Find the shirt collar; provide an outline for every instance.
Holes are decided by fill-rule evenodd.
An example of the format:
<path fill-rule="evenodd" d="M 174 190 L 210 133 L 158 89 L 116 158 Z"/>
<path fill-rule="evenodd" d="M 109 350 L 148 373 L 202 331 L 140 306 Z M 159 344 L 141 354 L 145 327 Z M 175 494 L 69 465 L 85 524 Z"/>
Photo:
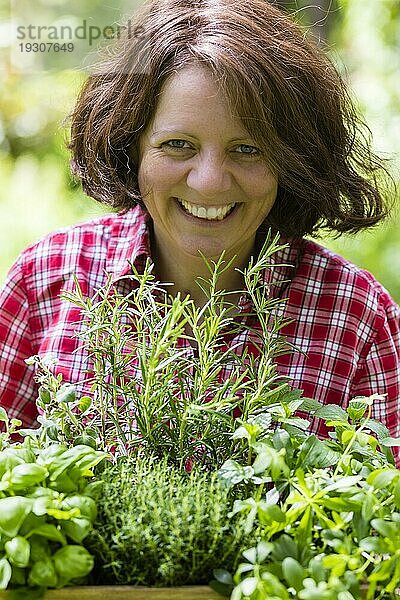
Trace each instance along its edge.
<path fill-rule="evenodd" d="M 114 282 L 121 280 L 132 273 L 131 265 L 135 266 L 139 273 L 143 272 L 147 258 L 151 260 L 150 237 L 150 226 L 151 219 L 149 213 L 139 205 L 136 206 L 118 214 L 112 224 L 106 266 L 106 272 L 111 275 Z"/>

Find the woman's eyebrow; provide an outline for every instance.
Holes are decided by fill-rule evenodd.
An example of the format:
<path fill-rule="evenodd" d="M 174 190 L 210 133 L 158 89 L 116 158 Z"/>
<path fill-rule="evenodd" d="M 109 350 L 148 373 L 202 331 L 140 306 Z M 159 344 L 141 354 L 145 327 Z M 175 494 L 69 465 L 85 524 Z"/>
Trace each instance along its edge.
<path fill-rule="evenodd" d="M 194 135 L 187 132 L 186 133 L 180 128 L 172 128 L 170 129 L 166 129 L 155 131 L 150 134 L 150 139 L 157 136 L 168 134 L 168 135 L 172 134 L 176 135 L 179 134 L 183 135 L 187 135 L 191 137 L 198 137 Z M 228 143 L 237 142 L 247 140 L 247 141 L 252 139 L 249 134 L 243 133 L 243 135 L 233 137 L 226 142 Z"/>

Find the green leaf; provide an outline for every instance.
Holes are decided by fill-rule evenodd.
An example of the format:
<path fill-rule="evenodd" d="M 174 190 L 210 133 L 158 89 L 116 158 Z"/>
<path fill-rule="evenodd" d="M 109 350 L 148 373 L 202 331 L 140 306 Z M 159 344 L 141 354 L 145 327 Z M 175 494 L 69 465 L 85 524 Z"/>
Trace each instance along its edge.
<path fill-rule="evenodd" d="M 382 439 L 381 438 L 380 442 L 383 446 L 390 447 L 400 447 L 400 438 L 386 437 Z"/>
<path fill-rule="evenodd" d="M 277 451 L 262 441 L 257 447 L 258 455 L 254 462 L 253 467 L 254 471 L 257 470 L 256 474 L 267 472 L 271 474 L 273 480 L 276 481 L 282 475 L 289 476 L 289 468 L 285 461 L 285 449 Z"/>
<path fill-rule="evenodd" d="M 262 584 L 262 590 L 256 598 L 261 600 L 289 600 L 290 597 L 285 587 L 281 583 L 277 576 L 272 573 L 268 571 L 264 571 L 261 576 Z"/>
<path fill-rule="evenodd" d="M 345 410 L 339 406 L 332 404 L 323 406 L 315 412 L 316 416 L 324 420 L 328 420 L 337 421 L 348 424 L 348 416 Z"/>
<path fill-rule="evenodd" d="M 2 407 L 0 405 L 0 422 L 8 422 L 8 416 L 6 410 Z M 4 589 L 3 587 L 2 589 Z"/>
<path fill-rule="evenodd" d="M 245 558 L 253 565 L 257 563 L 257 554 L 256 547 L 252 547 L 252 548 L 246 550 L 242 553 Z"/>
<path fill-rule="evenodd" d="M 358 503 L 347 498 L 335 497 L 329 498 L 331 497 L 325 497 L 321 502 L 325 508 L 338 512 L 348 512 L 353 509 L 355 510 L 360 507 Z"/>
<path fill-rule="evenodd" d="M 226 585 L 233 585 L 233 579 L 231 573 L 224 569 L 216 569 L 212 572 L 214 576 L 217 581 Z"/>
<path fill-rule="evenodd" d="M 323 557 L 322 560 L 323 566 L 327 568 L 328 570 L 332 571 L 333 575 L 338 577 L 342 577 L 346 570 L 347 566 L 347 562 L 348 556 L 341 554 L 330 554 Z"/>
<path fill-rule="evenodd" d="M 52 482 L 50 484 L 51 489 L 64 493 L 71 493 L 77 491 L 78 485 L 77 483 L 81 476 L 79 469 L 75 469 L 75 467 L 68 469 L 68 473 L 63 472 Z"/>
<path fill-rule="evenodd" d="M 51 401 L 51 397 L 50 393 L 48 389 L 42 386 L 40 386 L 39 391 L 39 398 L 42 403 L 42 404 L 46 405 L 50 403 Z"/>
<path fill-rule="evenodd" d="M 291 414 L 292 414 L 301 407 L 302 407 L 303 403 L 303 399 L 301 398 L 296 398 L 298 399 L 294 399 L 287 403 L 287 408 L 290 410 Z"/>
<path fill-rule="evenodd" d="M 26 568 L 16 567 L 14 564 L 12 567 L 12 575 L 10 581 L 9 587 L 13 586 L 15 592 L 15 584 L 20 590 L 20 586 L 26 586 Z M 14 594 L 11 594 L 11 590 L 9 589 L 8 600 L 14 600 Z M 31 600 L 27 594 L 24 599 L 28 598 Z"/>
<path fill-rule="evenodd" d="M 272 419 L 271 414 L 269 413 L 260 413 L 262 414 L 258 414 L 255 416 L 250 418 L 249 421 L 253 424 L 257 425 L 261 431 L 265 431 L 269 429 L 271 425 Z"/>
<path fill-rule="evenodd" d="M 67 520 L 62 523 L 62 528 L 66 535 L 73 541 L 79 544 L 86 538 L 92 527 L 91 522 L 86 518 L 80 517 L 76 517 L 69 520 Z"/>
<path fill-rule="evenodd" d="M 284 560 L 285 557 L 291 557 L 298 560 L 299 554 L 298 546 L 295 541 L 287 534 L 282 534 L 274 543 L 272 553 L 273 559 L 279 562 Z"/>
<path fill-rule="evenodd" d="M 243 580 L 240 584 L 241 590 L 243 595 L 246 596 L 251 596 L 256 589 L 257 587 L 258 579 L 255 577 L 248 577 Z"/>
<path fill-rule="evenodd" d="M 282 563 L 282 571 L 288 585 L 294 588 L 298 593 L 303 587 L 303 581 L 306 576 L 306 572 L 297 560 L 291 557 L 286 557 Z"/>
<path fill-rule="evenodd" d="M 337 600 L 354 600 L 354 596 L 348 591 L 346 590 L 338 593 L 338 595 Z"/>
<path fill-rule="evenodd" d="M 310 421 L 309 420 L 298 417 L 290 417 L 292 418 L 288 418 L 282 419 L 282 422 L 288 425 L 290 425 L 304 431 L 308 429 L 310 425 Z"/>
<path fill-rule="evenodd" d="M 24 458 L 22 458 L 13 448 L 7 448 L 0 452 L 0 477 L 2 477 L 7 471 L 11 471 L 16 465 L 25 463 Z"/>
<path fill-rule="evenodd" d="M 57 402 L 63 403 L 67 403 L 74 402 L 76 399 L 76 390 L 74 385 L 67 383 L 62 385 L 59 391 L 57 392 L 56 397 Z"/>
<path fill-rule="evenodd" d="M 53 556 L 56 571 L 62 579 L 66 582 L 76 579 L 79 579 L 89 574 L 94 565 L 94 560 L 87 550 L 81 546 L 77 545 L 67 545 L 57 551 Z"/>
<path fill-rule="evenodd" d="M 283 448 L 287 449 L 290 445 L 291 443 L 291 439 L 289 434 L 287 430 L 281 429 L 277 429 L 274 433 L 272 437 L 272 441 L 274 448 L 278 451 L 282 449 Z"/>
<path fill-rule="evenodd" d="M 235 574 L 234 579 L 234 581 L 237 581 L 240 576 L 244 573 L 248 573 L 252 571 L 253 571 L 254 568 L 252 564 L 248 563 L 240 563 L 238 567 Z"/>
<path fill-rule="evenodd" d="M 232 438 L 235 439 L 250 439 L 250 434 L 246 427 L 242 426 L 241 426 L 233 433 Z"/>
<path fill-rule="evenodd" d="M 249 480 L 254 473 L 253 468 L 251 467 L 243 467 L 237 462 L 229 458 L 221 467 L 218 472 L 218 477 L 225 482 L 230 485 L 235 485 L 243 481 Z"/>
<path fill-rule="evenodd" d="M 103 487 L 103 482 L 98 480 L 94 481 L 92 481 L 87 484 L 82 493 L 86 496 L 88 496 L 94 499 L 95 500 L 99 499 L 101 495 Z"/>
<path fill-rule="evenodd" d="M 326 570 L 323 566 L 322 562 L 320 558 L 315 557 L 310 560 L 309 567 L 310 575 L 316 583 L 322 582 L 326 580 L 327 574 Z"/>
<path fill-rule="evenodd" d="M 362 503 L 362 510 L 361 515 L 364 520 L 369 523 L 369 522 L 375 513 L 375 509 L 376 501 L 374 491 L 372 493 L 368 490 Z"/>
<path fill-rule="evenodd" d="M 389 431 L 386 426 L 385 426 L 380 422 L 373 419 L 369 419 L 366 425 L 366 429 L 368 429 L 375 433 L 379 441 L 387 437 L 389 437 Z"/>
<path fill-rule="evenodd" d="M 390 558 L 382 561 L 376 565 L 372 573 L 368 577 L 368 582 L 375 582 L 384 581 L 390 577 L 393 571 L 396 558 L 391 556 Z"/>
<path fill-rule="evenodd" d="M 356 438 L 356 432 L 352 429 L 346 429 L 342 432 L 340 440 L 342 444 L 345 446 L 351 441 Z"/>
<path fill-rule="evenodd" d="M 325 406 L 318 401 L 312 398 L 309 398 L 305 397 L 303 398 L 302 399 L 301 409 L 302 411 L 311 412 L 315 412 Z"/>
<path fill-rule="evenodd" d="M 230 585 L 224 584 L 214 579 L 215 580 L 211 580 L 208 584 L 210 588 L 216 592 L 221 596 L 226 598 L 230 598 L 233 587 L 233 584 Z"/>
<path fill-rule="evenodd" d="M 297 540 L 303 544 L 309 544 L 311 540 L 312 525 L 313 523 L 311 506 L 307 506 L 299 523 L 297 528 L 296 535 Z"/>
<path fill-rule="evenodd" d="M 325 488 L 325 492 L 337 490 L 343 490 L 350 489 L 362 480 L 362 476 L 358 475 L 348 476 L 338 478 L 337 480 L 330 484 Z"/>
<path fill-rule="evenodd" d="M 261 510 L 259 508 L 259 516 L 260 522 L 265 523 L 276 521 L 275 522 L 283 523 L 287 520 L 285 514 L 279 506 L 275 505 L 270 505 Z"/>
<path fill-rule="evenodd" d="M 12 568 L 10 564 L 7 559 L 3 557 L 0 561 L 0 589 L 4 590 L 8 588 L 7 587 L 11 578 L 12 574 Z"/>
<path fill-rule="evenodd" d="M 264 541 L 260 541 L 257 545 L 256 547 L 257 555 L 257 561 L 259 564 L 265 561 L 265 560 L 270 554 L 273 548 L 273 544 Z"/>
<path fill-rule="evenodd" d="M 0 499 L 0 532 L 11 538 L 15 537 L 18 533 L 21 526 L 24 520 L 30 511 L 32 506 L 32 500 L 19 496 L 9 497 Z"/>
<path fill-rule="evenodd" d="M 56 525 L 50 523 L 46 523 L 42 525 L 31 530 L 27 536 L 28 538 L 32 535 L 38 535 L 52 541 L 57 542 L 63 545 L 66 545 L 66 540 L 60 529 L 56 527 Z"/>
<path fill-rule="evenodd" d="M 400 473 L 399 470 L 390 468 L 383 468 L 385 469 L 374 470 L 367 478 L 367 482 L 371 485 L 376 489 L 382 489 L 388 487 L 392 482 L 395 478 L 400 477 Z"/>
<path fill-rule="evenodd" d="M 351 399 L 349 403 L 347 410 L 348 415 L 352 420 L 359 421 L 364 415 L 368 408 L 368 404 L 364 401 L 355 399 Z"/>
<path fill-rule="evenodd" d="M 359 545 L 362 550 L 369 553 L 375 553 L 379 554 L 384 553 L 386 548 L 386 544 L 383 539 L 376 536 L 369 536 L 360 540 Z"/>
<path fill-rule="evenodd" d="M 93 437 L 85 433 L 80 436 L 77 437 L 74 441 L 74 445 L 86 445 L 94 449 L 96 449 L 97 445 L 96 439 Z"/>
<path fill-rule="evenodd" d="M 80 513 L 79 509 L 75 508 L 68 510 L 62 510 L 55 508 L 48 508 L 47 510 L 47 514 L 60 521 L 68 520 L 75 517 L 79 517 Z"/>
<path fill-rule="evenodd" d="M 7 541 L 4 546 L 6 551 L 7 557 L 11 563 L 17 567 L 23 568 L 28 566 L 30 555 L 30 544 L 24 537 L 20 536 L 15 536 L 15 537 Z"/>
<path fill-rule="evenodd" d="M 306 467 L 325 468 L 336 464 L 339 462 L 341 455 L 337 452 L 330 449 L 327 442 L 319 440 L 313 433 L 301 444 L 299 455 L 298 462 L 303 468 Z"/>
<path fill-rule="evenodd" d="M 86 517 L 90 521 L 94 521 L 97 515 L 97 508 L 96 503 L 93 498 L 87 496 L 81 495 L 76 494 L 76 495 L 66 497 L 61 504 L 61 508 L 64 510 L 69 510 L 74 508 L 78 508 L 81 516 Z"/>
<path fill-rule="evenodd" d="M 395 504 L 398 510 L 400 510 L 400 476 L 394 487 L 393 493 L 394 497 Z"/>
<path fill-rule="evenodd" d="M 77 466 L 82 470 L 96 465 L 101 460 L 107 456 L 105 453 L 94 450 L 88 446 L 84 445 L 78 445 L 64 451 L 63 453 L 57 456 L 55 461 L 47 467 L 50 473 L 50 480 L 55 481 L 65 470 L 73 465 Z"/>
<path fill-rule="evenodd" d="M 28 579 L 28 583 L 32 586 L 49 587 L 56 587 L 58 583 L 58 579 L 54 564 L 51 558 L 45 558 L 47 559 L 40 560 L 34 563 L 30 571 Z"/>
<path fill-rule="evenodd" d="M 82 396 L 79 400 L 77 406 L 81 413 L 85 413 L 91 407 L 92 403 L 92 398 L 89 396 Z"/>
<path fill-rule="evenodd" d="M 265 472 L 270 466 L 272 461 L 272 457 L 270 452 L 265 449 L 260 451 L 253 464 L 253 469 L 255 474 L 258 475 Z"/>
<path fill-rule="evenodd" d="M 31 554 L 31 559 L 33 563 L 51 558 L 52 551 L 49 542 L 45 538 L 38 536 L 34 535 L 30 538 Z"/>
<path fill-rule="evenodd" d="M 48 475 L 48 470 L 44 467 L 34 463 L 25 463 L 15 466 L 12 470 L 9 477 L 9 481 L 12 487 L 16 490 L 20 490 L 37 485 L 46 479 Z"/>
<path fill-rule="evenodd" d="M 377 530 L 379 534 L 387 538 L 395 539 L 399 534 L 399 528 L 398 524 L 382 519 L 373 519 L 370 524 Z"/>

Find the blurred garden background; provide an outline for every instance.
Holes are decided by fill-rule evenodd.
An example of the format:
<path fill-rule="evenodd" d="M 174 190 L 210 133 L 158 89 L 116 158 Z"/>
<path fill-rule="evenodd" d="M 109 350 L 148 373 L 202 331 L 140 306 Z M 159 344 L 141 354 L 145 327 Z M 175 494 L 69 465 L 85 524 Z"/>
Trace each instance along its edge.
<path fill-rule="evenodd" d="M 80 86 L 87 75 L 84 69 L 64 65 L 46 69 L 19 67 L 13 59 L 12 45 L 17 43 L 12 32 L 23 6 L 15 0 L 7 7 L 0 7 L 0 83 L 1 87 L 0 104 L 0 280 L 4 278 L 9 267 L 23 248 L 52 230 L 95 217 L 106 210 L 84 194 L 69 172 L 69 157 L 66 145 L 68 138 L 68 117 Z M 275 2 L 296 14 L 296 19 L 303 22 L 328 48 L 333 59 L 349 83 L 359 108 L 373 133 L 375 150 L 391 159 L 391 169 L 396 180 L 400 181 L 400 0 L 279 0 Z M 387 223 L 358 237 L 324 238 L 322 242 L 374 274 L 385 286 L 396 300 L 400 303 L 400 217 L 398 208 Z M 72 15 L 71 0 L 36 0 L 33 5 L 48 13 L 48 23 L 52 20 L 55 4 L 59 15 Z M 86 14 L 102 13 L 104 1 L 84 0 Z M 112 9 L 123 14 L 135 7 L 135 2 L 115 3 Z"/>

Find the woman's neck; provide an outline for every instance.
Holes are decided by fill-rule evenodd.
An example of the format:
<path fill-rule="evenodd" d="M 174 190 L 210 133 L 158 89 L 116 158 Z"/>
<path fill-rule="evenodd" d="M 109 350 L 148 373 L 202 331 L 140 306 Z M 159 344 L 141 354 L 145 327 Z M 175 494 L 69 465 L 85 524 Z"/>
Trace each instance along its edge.
<path fill-rule="evenodd" d="M 207 299 L 204 293 L 196 281 L 202 278 L 208 281 L 211 275 L 202 257 L 194 257 L 186 263 L 180 261 L 176 256 L 172 256 L 169 252 L 158 253 L 157 248 L 153 248 L 153 253 L 157 274 L 162 283 L 171 283 L 174 285 L 168 286 L 168 292 L 173 296 L 180 292 L 184 296 L 190 295 L 195 304 L 200 307 L 206 303 Z M 243 290 L 243 277 L 235 268 L 243 269 L 245 265 L 242 264 L 238 261 L 234 260 L 228 269 L 222 273 L 218 278 L 217 288 L 229 292 Z M 240 294 L 229 296 L 229 302 L 238 301 Z M 230 260 L 226 257 L 225 264 Z"/>

